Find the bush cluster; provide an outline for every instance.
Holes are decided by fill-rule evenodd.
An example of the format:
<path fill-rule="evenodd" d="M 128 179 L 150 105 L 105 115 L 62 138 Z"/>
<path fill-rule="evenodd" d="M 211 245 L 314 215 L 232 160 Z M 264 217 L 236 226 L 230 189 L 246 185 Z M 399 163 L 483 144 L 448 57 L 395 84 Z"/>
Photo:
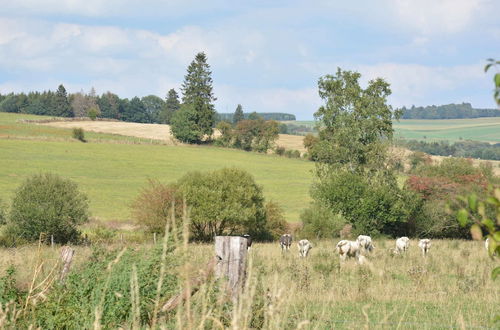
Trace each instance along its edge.
<path fill-rule="evenodd" d="M 41 238 L 49 242 L 52 235 L 56 243 L 78 242 L 80 233 L 77 227 L 89 220 L 88 201 L 86 195 L 80 192 L 76 183 L 53 174 L 46 173 L 34 175 L 26 180 L 17 190 L 13 199 L 7 224 L 4 234 L 3 242 L 14 244 L 20 240 L 35 241 Z"/>
<path fill-rule="evenodd" d="M 86 142 L 85 138 L 85 134 L 83 128 L 73 128 L 72 132 L 73 138 L 78 140 L 82 142 Z"/>
<path fill-rule="evenodd" d="M 220 136 L 216 141 L 216 145 L 241 149 L 248 151 L 255 151 L 264 153 L 273 148 L 276 140 L 279 136 L 279 131 L 278 122 L 271 120 L 265 120 L 261 118 L 253 119 L 239 121 L 234 128 L 229 122 L 219 122 L 216 128 L 220 131 Z"/>

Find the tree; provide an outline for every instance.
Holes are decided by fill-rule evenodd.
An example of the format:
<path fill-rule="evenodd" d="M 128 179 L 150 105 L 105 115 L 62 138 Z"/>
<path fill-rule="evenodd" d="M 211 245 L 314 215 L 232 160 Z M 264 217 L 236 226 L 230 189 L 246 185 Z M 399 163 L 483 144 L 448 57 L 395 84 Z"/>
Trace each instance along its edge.
<path fill-rule="evenodd" d="M 250 113 L 248 117 L 248 120 L 259 120 L 257 119 L 262 118 L 258 113 L 254 111 L 255 112 Z"/>
<path fill-rule="evenodd" d="M 391 140 L 393 132 L 392 121 L 394 115 L 391 108 L 386 102 L 391 92 L 388 84 L 380 78 L 370 81 L 364 90 L 359 84 L 360 74 L 352 71 L 344 71 L 339 68 L 335 75 L 327 75 L 319 79 L 319 94 L 325 102 L 315 114 L 319 136 L 319 141 L 313 143 L 314 157 L 316 158 L 318 182 L 313 187 L 313 197 L 319 204 L 329 208 L 336 214 L 340 214 L 355 227 L 356 231 L 374 234 L 383 233 L 394 235 L 403 230 L 409 220 L 417 213 L 407 201 L 415 197 L 411 192 L 406 193 L 398 187 L 395 175 L 388 164 L 387 142 Z"/>
<path fill-rule="evenodd" d="M 186 143 L 199 143 L 202 139 L 204 135 L 203 130 L 198 126 L 197 121 L 197 114 L 196 110 L 194 106 L 190 104 L 183 104 L 179 110 L 175 112 L 172 118 L 171 123 L 171 130 L 174 137 L 180 141 Z"/>
<path fill-rule="evenodd" d="M 318 122 L 317 126 L 320 140 L 316 149 L 318 153 L 318 161 L 328 166 L 345 167 L 353 171 L 363 172 L 368 169 L 382 169 L 387 156 L 386 141 L 392 139 L 393 132 L 392 123 L 392 118 L 398 118 L 399 112 L 393 113 L 391 108 L 387 103 L 387 98 L 391 93 L 389 84 L 380 78 L 370 81 L 366 89 L 361 88 L 359 84 L 360 74 L 352 71 L 344 71 L 339 68 L 335 76 L 327 75 L 319 79 L 319 95 L 325 102 L 314 115 Z"/>
<path fill-rule="evenodd" d="M 242 106 L 239 103 L 235 111 L 233 118 L 233 124 L 235 124 L 236 125 L 239 121 L 244 120 L 244 114 Z"/>
<path fill-rule="evenodd" d="M 143 104 L 150 123 L 156 123 L 160 122 L 160 116 L 161 110 L 162 112 L 165 107 L 165 102 L 160 97 L 153 95 L 148 95 L 150 96 L 143 97 L 141 100 Z"/>
<path fill-rule="evenodd" d="M 120 117 L 119 111 L 120 99 L 117 95 L 112 93 L 108 91 L 107 93 L 103 94 L 97 99 L 97 103 L 101 111 L 101 114 L 103 118 L 119 119 Z"/>
<path fill-rule="evenodd" d="M 200 143 L 205 135 L 211 136 L 215 120 L 215 112 L 213 103 L 216 99 L 213 93 L 212 81 L 210 67 L 207 62 L 206 56 L 203 52 L 199 52 L 189 66 L 182 85 L 183 99 L 183 103 L 192 106 L 194 111 L 194 115 L 192 119 L 201 135 L 197 134 L 200 137 L 192 143 Z"/>
<path fill-rule="evenodd" d="M 160 118 L 159 119 L 160 123 L 169 124 L 171 123 L 171 120 L 175 112 L 176 113 L 180 108 L 180 103 L 178 95 L 175 89 L 170 89 L 168 92 L 167 97 L 165 103 L 165 105 L 160 114 Z"/>
<path fill-rule="evenodd" d="M 122 105 L 122 109 L 121 118 L 125 121 L 141 123 L 150 123 L 150 118 L 145 106 L 141 99 L 137 97 L 133 97 L 129 102 L 127 99 L 123 100 Z"/>
<path fill-rule="evenodd" d="M 52 115 L 64 117 L 72 117 L 73 113 L 68 99 L 66 90 L 62 84 L 58 86 L 58 88 L 55 95 L 55 100 L 54 109 Z"/>
<path fill-rule="evenodd" d="M 493 78 L 495 88 L 494 91 L 494 98 L 498 105 L 500 106 L 500 74 L 497 70 Z M 490 58 L 488 61 L 489 62 L 485 67 L 485 72 L 487 72 L 491 67 L 495 67 L 500 66 L 500 62 Z"/>
<path fill-rule="evenodd" d="M 48 239 L 52 234 L 56 243 L 76 242 L 80 234 L 76 226 L 89 221 L 88 200 L 86 195 L 80 192 L 76 183 L 53 174 L 39 174 L 31 176 L 17 189 L 13 200 L 8 225 L 10 234 L 31 241 L 37 241 L 43 232 Z"/>

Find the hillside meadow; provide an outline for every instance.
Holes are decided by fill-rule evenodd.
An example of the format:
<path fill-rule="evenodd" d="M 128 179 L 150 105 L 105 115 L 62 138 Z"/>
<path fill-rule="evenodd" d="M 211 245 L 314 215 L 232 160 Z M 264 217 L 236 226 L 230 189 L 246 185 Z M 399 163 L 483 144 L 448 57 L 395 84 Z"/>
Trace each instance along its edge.
<path fill-rule="evenodd" d="M 103 221 L 128 222 L 130 217 L 130 204 L 150 178 L 170 183 L 190 171 L 203 171 L 229 167 L 238 167 L 249 171 L 263 188 L 265 199 L 277 202 L 282 206 L 288 222 L 297 222 L 301 211 L 309 204 L 309 191 L 312 181 L 314 164 L 308 161 L 207 146 L 166 145 L 153 139 L 91 132 L 86 132 L 87 143 L 82 143 L 71 138 L 71 129 L 67 129 L 19 122 L 19 119 L 40 119 L 38 116 L 15 115 L 0 113 L 0 148 L 2 156 L 0 160 L 0 198 L 5 201 L 9 201 L 15 189 L 30 175 L 41 172 L 52 172 L 76 181 L 89 198 L 92 215 Z"/>
<path fill-rule="evenodd" d="M 429 120 L 403 119 L 393 122 L 393 126 L 395 130 L 395 134 L 396 138 L 423 140 L 431 141 L 442 140 L 454 141 L 465 140 L 469 140 L 494 143 L 500 143 L 500 117 L 490 117 L 486 118 L 461 119 Z M 310 127 L 314 127 L 315 121 L 290 121 L 286 123 L 298 125 L 304 125 Z"/>
<path fill-rule="evenodd" d="M 490 274 L 495 263 L 487 255 L 482 241 L 434 240 L 428 256 L 423 259 L 415 240 L 411 240 L 409 252 L 405 255 L 391 255 L 390 250 L 394 245 L 394 240 L 375 240 L 375 249 L 365 265 L 358 265 L 351 259 L 342 264 L 335 252 L 336 240 L 313 241 L 313 249 L 307 258 L 299 258 L 295 242 L 289 252 L 282 253 L 277 243 L 255 243 L 249 253 L 248 279 L 242 299 L 233 307 L 218 288 L 218 283 L 211 280 L 203 283 L 189 301 L 172 313 L 160 313 L 159 325 L 168 328 L 228 328 L 246 329 L 253 328 L 280 329 L 393 329 L 496 328 L 493 319 L 500 313 L 498 284 L 492 281 Z M 38 282 L 46 276 L 58 257 L 58 248 L 43 247 L 38 254 L 36 245 L 30 245 L 20 249 L 0 249 L 0 265 L 3 269 L 12 264 L 16 270 L 17 285 L 24 290 L 29 290 L 34 268 L 43 260 L 47 265 L 38 276 Z M 183 261 L 176 266 L 169 267 L 168 272 L 186 279 L 204 270 L 204 266 L 213 256 L 213 244 L 190 244 L 171 251 L 168 257 Z M 77 247 L 72 273 L 101 277 L 94 271 L 100 271 L 106 279 L 105 269 L 88 272 L 84 271 L 96 250 L 86 247 Z M 81 302 L 79 309 L 63 306 L 64 312 L 58 322 L 76 317 L 70 314 L 85 310 L 90 312 L 77 316 L 89 327 L 94 322 L 96 302 L 90 301 Z M 49 314 L 59 299 L 49 291 L 47 296 L 37 302 L 35 322 L 42 324 L 55 319 Z M 121 276 L 125 282 L 133 278 L 132 265 L 117 257 L 113 263 L 113 277 Z M 153 251 L 151 244 L 138 245 L 125 243 L 106 246 L 117 251 Z M 134 302 L 119 314 L 130 315 L 124 323 L 117 323 L 123 328 L 134 328 Z M 176 288 L 171 289 L 159 300 L 164 302 L 184 287 L 187 283 L 181 280 Z M 139 296 L 140 315 L 151 315 L 145 297 Z M 115 299 L 130 301 L 130 289 L 115 293 Z M 142 284 L 143 276 L 159 276 L 155 273 L 151 274 L 139 273 L 138 282 Z M 107 314 L 106 320 L 113 323 L 113 315 Z M 106 299 L 104 306 L 111 309 Z M 67 298 L 75 293 L 67 292 Z"/>

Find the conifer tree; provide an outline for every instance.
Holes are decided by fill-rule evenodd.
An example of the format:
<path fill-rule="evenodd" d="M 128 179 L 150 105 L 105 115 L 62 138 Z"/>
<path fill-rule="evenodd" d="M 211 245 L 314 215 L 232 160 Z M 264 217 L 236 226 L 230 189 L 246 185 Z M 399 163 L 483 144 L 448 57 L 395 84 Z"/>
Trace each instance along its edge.
<path fill-rule="evenodd" d="M 189 66 L 182 86 L 183 98 L 182 97 L 183 104 L 187 106 L 183 109 L 190 109 L 194 112 L 188 116 L 179 115 L 175 123 L 180 125 L 181 119 L 193 121 L 183 126 L 195 129 L 192 135 L 198 136 L 195 140 L 189 142 L 200 143 L 203 139 L 205 135 L 211 136 L 213 127 L 215 122 L 215 111 L 213 103 L 216 99 L 213 93 L 212 81 L 210 67 L 207 62 L 207 58 L 204 52 L 199 52 Z M 182 109 L 178 111 L 184 111 Z"/>
<path fill-rule="evenodd" d="M 235 111 L 233 118 L 233 124 L 235 124 L 236 125 L 239 121 L 244 120 L 244 113 L 241 105 L 239 103 Z"/>
<path fill-rule="evenodd" d="M 161 123 L 170 124 L 173 114 L 180 109 L 181 103 L 180 105 L 179 97 L 175 89 L 170 89 L 168 92 L 165 104 L 165 106 L 160 115 L 160 121 Z"/>
<path fill-rule="evenodd" d="M 58 86 L 58 88 L 55 95 L 55 102 L 53 112 L 52 114 L 56 116 L 67 117 L 71 117 L 73 114 L 72 109 L 70 105 L 70 103 L 68 99 L 66 90 L 62 84 Z"/>

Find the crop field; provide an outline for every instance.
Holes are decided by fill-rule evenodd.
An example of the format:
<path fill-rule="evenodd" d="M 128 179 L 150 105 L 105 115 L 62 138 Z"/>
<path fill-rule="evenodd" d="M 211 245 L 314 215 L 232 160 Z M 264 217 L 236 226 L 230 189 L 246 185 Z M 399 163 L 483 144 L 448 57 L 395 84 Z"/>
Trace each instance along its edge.
<path fill-rule="evenodd" d="M 157 179 L 164 183 L 176 180 L 189 171 L 201 171 L 218 169 L 225 167 L 238 167 L 249 171 L 263 188 L 265 199 L 277 202 L 283 207 L 287 221 L 296 222 L 302 209 L 308 205 L 310 199 L 309 192 L 313 177 L 312 172 L 314 164 L 308 161 L 254 153 L 231 149 L 197 146 L 178 146 L 166 145 L 153 139 L 90 132 L 85 134 L 89 143 L 82 143 L 71 138 L 71 129 L 21 123 L 16 121 L 21 118 L 29 119 L 40 118 L 36 116 L 23 116 L 0 113 L 0 198 L 5 201 L 9 201 L 15 189 L 29 175 L 41 172 L 52 172 L 75 180 L 88 195 L 92 214 L 102 221 L 111 221 L 126 222 L 130 217 L 129 205 L 147 183 L 148 179 Z"/>
<path fill-rule="evenodd" d="M 406 139 L 411 139 L 432 141 L 443 140 L 455 141 L 464 140 L 470 140 L 495 143 L 500 143 L 500 117 L 493 117 L 489 118 L 459 119 L 435 120 L 400 120 L 393 123 L 396 137 Z M 286 123 L 288 123 L 313 127 L 316 123 L 313 121 L 291 121 Z"/>
<path fill-rule="evenodd" d="M 406 255 L 393 255 L 388 251 L 395 245 L 393 240 L 375 240 L 375 251 L 368 256 L 366 265 L 358 265 L 352 260 L 341 263 L 334 250 L 337 240 L 312 241 L 314 246 L 309 256 L 303 259 L 299 258 L 295 242 L 289 252 L 282 253 L 277 243 L 255 243 L 249 253 L 248 280 L 243 297 L 236 306 L 230 307 L 214 288 L 218 285 L 213 281 L 207 281 L 176 313 L 163 315 L 161 321 L 168 328 L 218 328 L 231 327 L 241 329 L 253 328 L 280 329 L 358 329 L 362 328 L 386 329 L 496 328 L 492 321 L 500 312 L 500 291 L 497 284 L 490 278 L 491 270 L 498 261 L 492 261 L 487 255 L 482 242 L 453 240 L 434 240 L 428 256 L 423 258 L 417 246 L 417 240 L 411 240 L 410 249 Z M 11 263 L 17 271 L 17 284 L 26 291 L 29 287 L 33 271 L 37 263 L 36 246 L 27 246 L 22 249 L 0 249 L 0 265 L 3 269 Z M 186 261 L 168 272 L 178 274 L 182 278 L 187 278 L 189 273 L 198 273 L 213 255 L 213 245 L 201 244 L 189 244 L 185 253 L 175 249 L 171 253 Z M 91 252 L 89 247 L 78 247 L 72 272 L 78 272 L 86 267 Z M 43 246 L 41 256 L 48 266 L 57 258 L 58 250 Z M 122 261 L 116 261 L 114 267 L 125 271 L 123 280 L 127 283 L 132 273 Z M 126 244 L 113 246 L 118 251 L 124 247 L 130 251 L 140 249 L 138 245 L 130 245 Z M 81 306 L 92 312 L 85 316 L 91 325 L 94 318 L 94 307 Z M 130 292 L 114 292 L 125 300 L 130 299 Z M 178 288 L 170 292 L 170 296 L 177 292 L 185 285 L 182 280 Z M 47 298 L 50 303 L 58 300 L 49 293 Z M 43 299 L 37 307 L 44 310 Z M 141 308 L 141 313 L 147 315 L 151 311 L 145 311 Z M 151 245 L 141 245 L 151 251 Z M 141 274 L 137 282 L 142 283 Z M 125 328 L 131 328 L 125 324 L 121 325 Z"/>

